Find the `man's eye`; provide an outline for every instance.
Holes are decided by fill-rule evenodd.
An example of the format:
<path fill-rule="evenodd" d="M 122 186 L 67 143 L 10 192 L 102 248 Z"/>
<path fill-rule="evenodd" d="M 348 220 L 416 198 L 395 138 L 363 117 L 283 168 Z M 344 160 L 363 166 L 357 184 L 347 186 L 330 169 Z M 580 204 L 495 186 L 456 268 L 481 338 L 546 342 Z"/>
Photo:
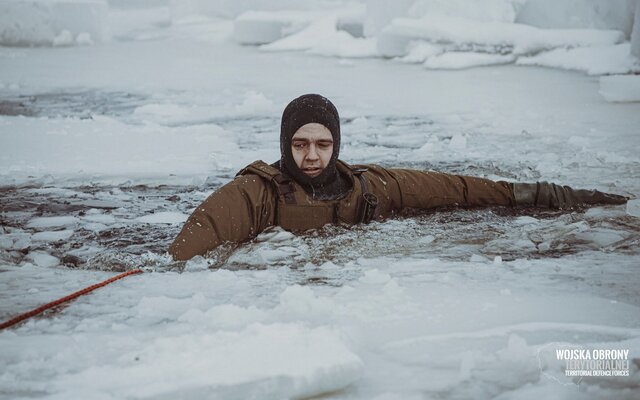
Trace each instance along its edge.
<path fill-rule="evenodd" d="M 294 148 L 299 150 L 304 149 L 306 145 L 303 143 L 296 143 L 295 145 L 294 143 Z"/>

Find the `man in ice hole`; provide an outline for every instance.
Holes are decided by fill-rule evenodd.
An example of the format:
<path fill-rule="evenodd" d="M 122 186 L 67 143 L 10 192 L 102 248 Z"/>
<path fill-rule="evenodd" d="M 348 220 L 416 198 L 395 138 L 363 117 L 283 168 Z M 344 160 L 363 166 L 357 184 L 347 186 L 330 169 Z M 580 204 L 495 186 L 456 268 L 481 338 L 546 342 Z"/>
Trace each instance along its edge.
<path fill-rule="evenodd" d="M 385 219 L 405 209 L 431 209 L 444 206 L 476 207 L 481 206 L 520 206 L 565 209 L 592 204 L 625 204 L 627 197 L 597 191 L 580 190 L 545 182 L 531 183 L 511 183 L 481 178 L 407 169 L 388 169 L 375 165 L 350 165 L 338 159 L 340 147 L 340 125 L 338 111 L 329 100 L 317 94 L 307 94 L 294 99 L 285 109 L 282 116 L 280 141 L 281 159 L 270 165 L 258 160 L 241 170 L 235 179 L 215 192 L 196 208 L 168 250 L 176 260 L 187 260 L 197 255 L 202 255 L 225 242 L 241 242 L 252 238 L 271 226 L 279 226 L 286 230 L 298 232 L 322 227 L 326 224 L 355 224 Z"/>

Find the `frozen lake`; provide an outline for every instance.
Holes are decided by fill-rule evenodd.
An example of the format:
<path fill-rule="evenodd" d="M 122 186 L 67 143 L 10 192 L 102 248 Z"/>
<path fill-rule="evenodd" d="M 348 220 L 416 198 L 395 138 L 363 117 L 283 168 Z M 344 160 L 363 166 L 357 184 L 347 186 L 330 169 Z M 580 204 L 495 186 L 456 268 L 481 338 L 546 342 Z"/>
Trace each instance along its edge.
<path fill-rule="evenodd" d="M 351 163 L 376 163 L 388 167 L 407 167 L 525 182 L 542 180 L 636 197 L 640 194 L 640 103 L 607 103 L 598 93 L 598 79 L 578 73 L 532 67 L 503 66 L 441 72 L 384 59 L 338 59 L 291 52 L 271 53 L 228 41 L 229 22 L 206 21 L 167 27 L 160 13 L 135 31 L 122 25 L 111 42 L 94 46 L 58 48 L 0 48 L 0 219 L 0 321 L 128 269 L 143 268 L 147 273 L 122 280 L 46 315 L 0 333 L 0 398 L 239 398 L 296 398 L 321 395 L 328 399 L 515 398 L 636 398 L 640 380 L 640 227 L 638 199 L 626 205 L 561 212 L 529 209 L 436 210 L 354 228 L 332 227 L 299 236 L 273 229 L 247 244 L 224 247 L 209 256 L 185 264 L 172 262 L 165 252 L 187 215 L 206 197 L 256 158 L 271 162 L 278 158 L 279 118 L 284 105 L 302 93 L 318 92 L 333 100 L 342 116 L 342 159 Z M 630 377 L 573 379 L 564 377 L 553 349 L 560 345 L 630 349 Z"/>

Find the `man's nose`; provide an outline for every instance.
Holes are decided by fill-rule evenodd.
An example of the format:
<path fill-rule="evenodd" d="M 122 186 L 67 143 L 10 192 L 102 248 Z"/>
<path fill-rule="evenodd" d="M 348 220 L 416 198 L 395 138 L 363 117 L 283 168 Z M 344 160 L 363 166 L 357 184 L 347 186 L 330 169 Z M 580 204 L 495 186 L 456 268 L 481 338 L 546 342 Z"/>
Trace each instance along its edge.
<path fill-rule="evenodd" d="M 307 159 L 310 160 L 316 160 L 319 158 L 317 150 L 315 144 L 311 144 L 309 148 L 309 151 L 307 155 Z"/>

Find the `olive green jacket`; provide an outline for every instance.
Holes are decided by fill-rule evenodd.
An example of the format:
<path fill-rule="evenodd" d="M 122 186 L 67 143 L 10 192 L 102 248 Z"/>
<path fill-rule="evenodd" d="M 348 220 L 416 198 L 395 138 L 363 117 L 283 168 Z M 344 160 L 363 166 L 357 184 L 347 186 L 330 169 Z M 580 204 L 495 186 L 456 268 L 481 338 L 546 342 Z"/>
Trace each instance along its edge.
<path fill-rule="evenodd" d="M 513 189 L 509 183 L 501 181 L 495 182 L 488 179 L 406 169 L 387 169 L 374 165 L 351 166 L 339 160 L 337 166 L 338 170 L 351 181 L 352 189 L 343 197 L 336 200 L 314 200 L 294 181 L 288 179 L 278 170 L 261 161 L 256 161 L 241 171 L 235 179 L 215 192 L 196 208 L 168 250 L 176 260 L 187 260 L 197 255 L 202 255 L 225 242 L 242 242 L 254 237 L 269 227 L 277 225 L 286 230 L 297 232 L 318 228 L 328 224 L 352 224 L 387 218 L 405 209 L 428 209 L 445 206 L 479 206 L 500 205 L 511 206 L 515 204 Z"/>

